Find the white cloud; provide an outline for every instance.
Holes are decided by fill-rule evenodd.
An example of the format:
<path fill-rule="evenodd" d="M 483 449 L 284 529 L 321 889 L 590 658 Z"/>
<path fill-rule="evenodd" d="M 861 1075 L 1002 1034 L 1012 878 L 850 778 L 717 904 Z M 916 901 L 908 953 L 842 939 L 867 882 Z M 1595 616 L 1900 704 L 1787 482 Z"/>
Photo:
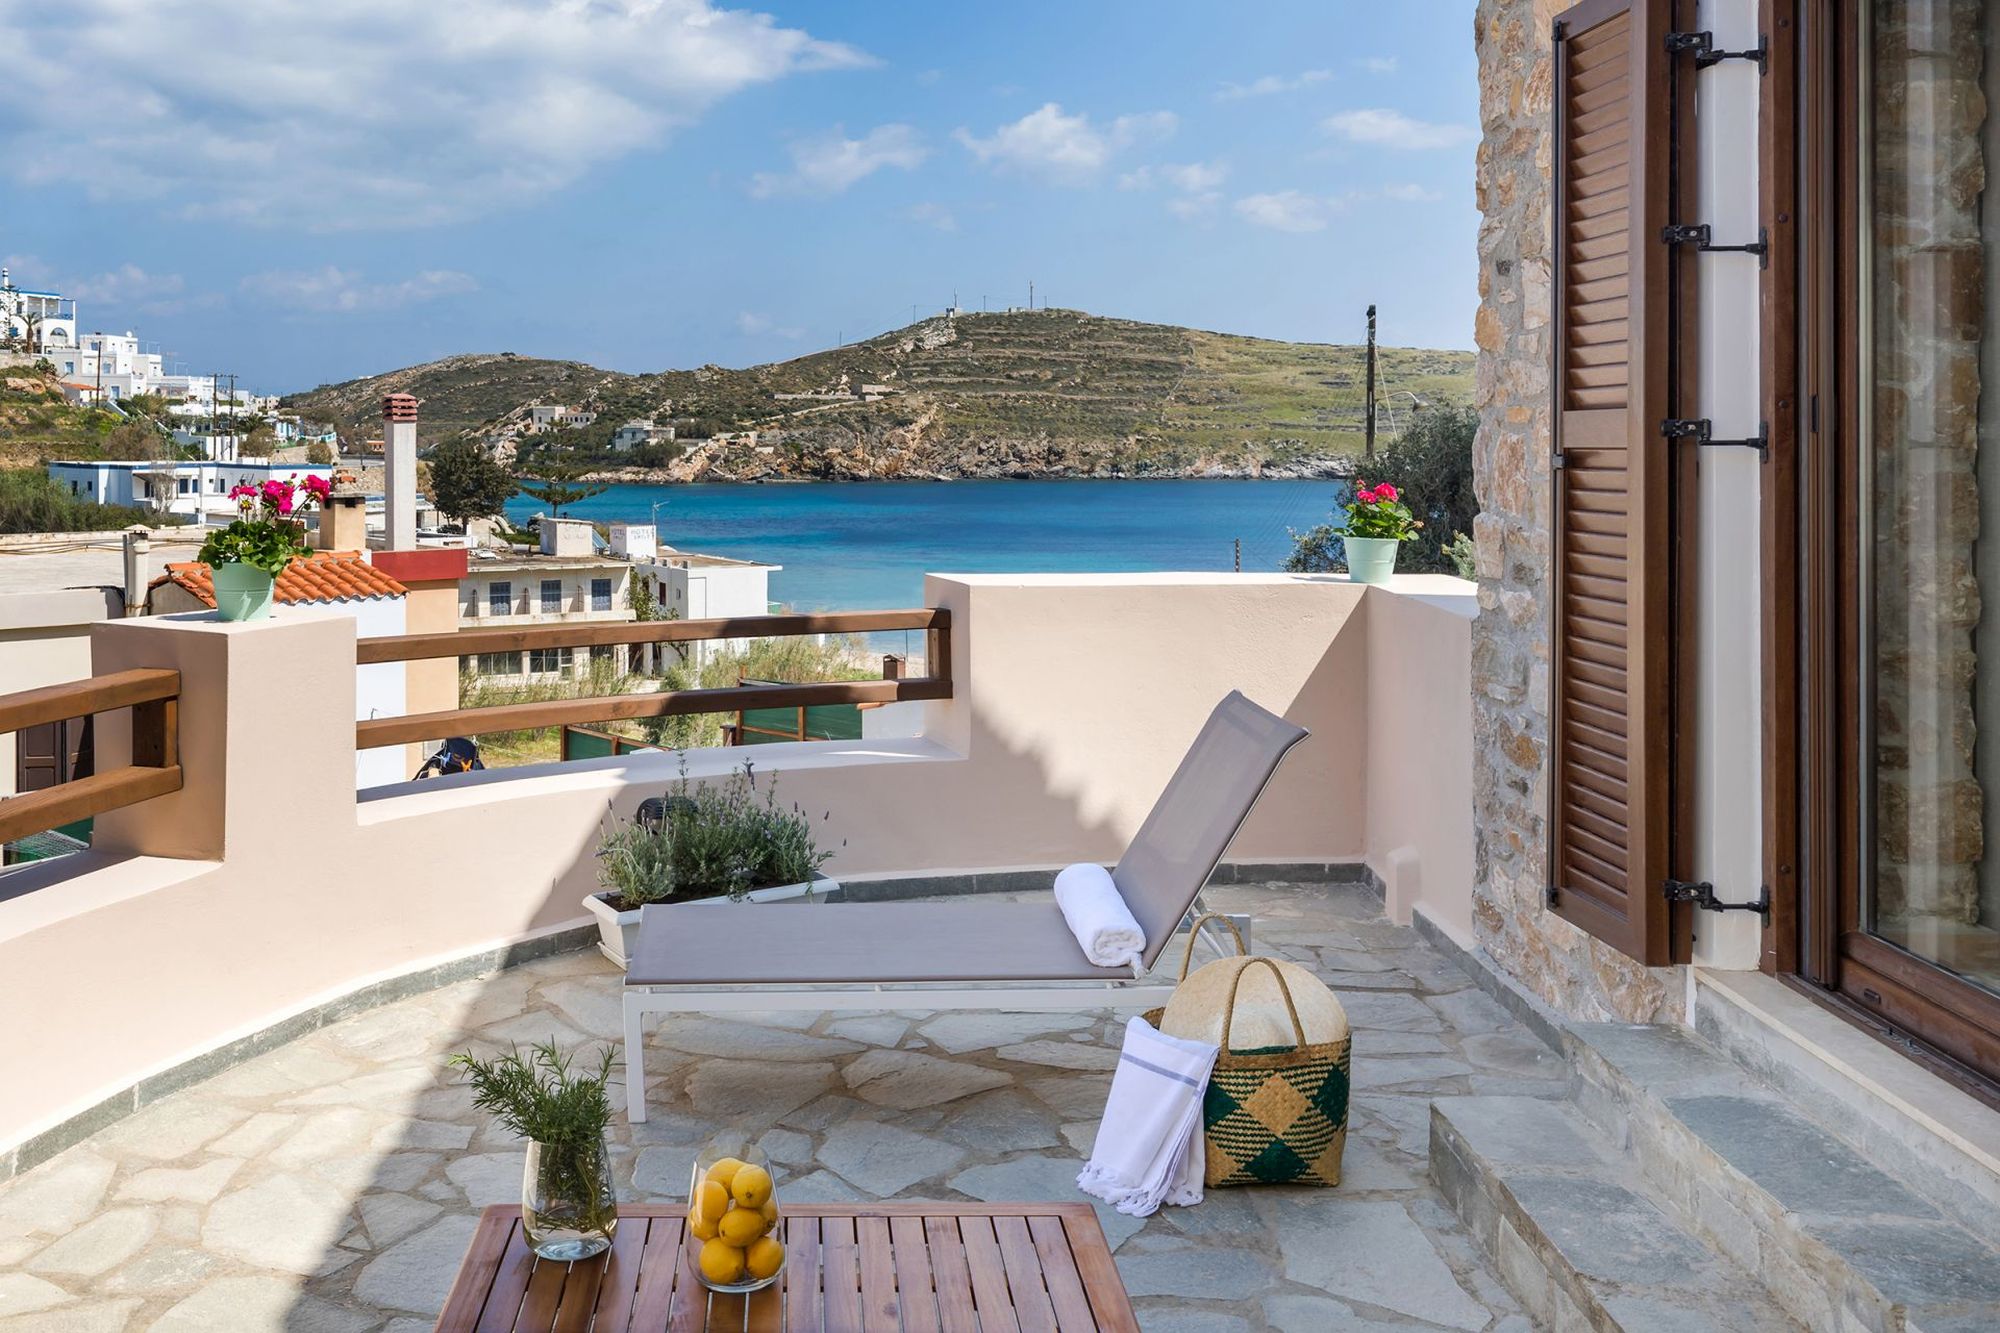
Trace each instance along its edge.
<path fill-rule="evenodd" d="M 1175 114 L 1164 111 L 1122 116 L 1101 127 L 1084 114 L 1068 115 L 1057 102 L 1049 102 L 1015 122 L 998 127 L 991 135 L 981 139 L 962 127 L 954 137 L 982 163 L 1066 184 L 1083 184 L 1097 177 L 1115 155 L 1139 142 L 1169 138 L 1179 126 Z"/>
<path fill-rule="evenodd" d="M 943 232 L 955 232 L 958 226 L 956 217 L 952 210 L 944 205 L 933 201 L 924 201 L 907 210 L 906 216 L 910 220 Z"/>
<path fill-rule="evenodd" d="M 1166 204 L 1167 211 L 1174 216 L 1189 221 L 1203 220 L 1213 215 L 1223 199 L 1219 187 L 1227 177 L 1228 169 L 1224 163 L 1191 162 L 1180 164 L 1167 163 L 1142 166 L 1119 177 L 1119 187 L 1128 190 L 1164 190 L 1173 194 Z"/>
<path fill-rule="evenodd" d="M 1237 200 L 1233 206 L 1237 214 L 1253 225 L 1284 232 L 1303 233 L 1324 230 L 1335 216 L 1349 211 L 1354 204 L 1387 200 L 1408 203 L 1431 203 L 1443 198 L 1439 192 L 1414 184 L 1394 184 L 1385 186 L 1351 189 L 1336 195 L 1316 195 L 1293 189 L 1247 196 Z"/>
<path fill-rule="evenodd" d="M 1314 232 L 1326 228 L 1332 214 L 1340 210 L 1339 201 L 1292 190 L 1257 194 L 1238 199 L 1234 206 L 1236 212 L 1251 224 L 1269 229 L 1294 233 Z"/>
<path fill-rule="evenodd" d="M 1246 84 L 1224 82 L 1213 96 L 1218 101 L 1228 101 L 1273 95 L 1295 91 L 1331 80 L 1332 72 L 1324 69 L 1312 69 L 1290 76 L 1271 74 L 1260 77 Z"/>
<path fill-rule="evenodd" d="M 882 168 L 915 169 L 929 154 L 915 128 L 905 124 L 885 124 L 874 129 L 860 139 L 846 139 L 840 126 L 827 134 L 794 142 L 789 149 L 794 168 L 789 174 L 757 173 L 752 180 L 751 193 L 760 198 L 797 193 L 824 195 L 839 193 Z"/>
<path fill-rule="evenodd" d="M 1399 61 L 1397 57 L 1391 56 L 1386 57 L 1377 56 L 1365 58 L 1361 63 L 1368 72 L 1383 75 L 1396 73 L 1399 67 Z"/>
<path fill-rule="evenodd" d="M 150 273 L 129 262 L 113 270 L 78 280 L 65 286 L 64 294 L 79 301 L 112 304 L 140 304 L 157 302 L 178 296 L 184 291 L 185 283 L 181 275 Z"/>
<path fill-rule="evenodd" d="M 1162 164 L 1142 166 L 1119 177 L 1120 188 L 1131 190 L 1162 188 L 1188 193 L 1200 193 L 1214 190 L 1227 177 L 1227 167 L 1221 163 L 1192 162 L 1183 164 Z"/>
<path fill-rule="evenodd" d="M 246 294 L 277 306 L 310 313 L 376 313 L 478 290 L 478 283 L 467 274 L 451 270 L 426 270 L 399 282 L 365 283 L 362 274 L 330 265 L 317 270 L 269 271 L 248 276 L 239 284 Z"/>
<path fill-rule="evenodd" d="M 1382 146 L 1402 150 L 1423 150 L 1447 148 L 1471 141 L 1476 136 L 1472 127 L 1419 121 L 1397 111 L 1377 108 L 1341 112 L 1322 120 L 1321 127 L 1326 133 L 1359 144 Z"/>
<path fill-rule="evenodd" d="M 789 340 L 796 340 L 804 336 L 804 329 L 792 326 L 782 326 L 766 315 L 745 311 L 736 316 L 736 325 L 740 334 L 753 337 L 769 335 Z"/>
<path fill-rule="evenodd" d="M 0 44 L 10 52 L 9 75 L 0 85 L 0 166 L 26 186 L 71 184 L 98 198 L 151 198 L 169 214 L 315 229 L 430 224 L 514 205 L 561 189 L 602 164 L 661 144 L 730 94 L 801 71 L 870 63 L 860 52 L 746 10 L 720 8 L 711 0 L 476 0 L 413 5 L 397 0 L 265 0 L 245 5 L 140 4 L 125 0 L 79 0 L 62 6 L 0 5 Z M 89 87 L 95 105 L 118 107 L 115 117 L 77 114 L 76 88 Z"/>

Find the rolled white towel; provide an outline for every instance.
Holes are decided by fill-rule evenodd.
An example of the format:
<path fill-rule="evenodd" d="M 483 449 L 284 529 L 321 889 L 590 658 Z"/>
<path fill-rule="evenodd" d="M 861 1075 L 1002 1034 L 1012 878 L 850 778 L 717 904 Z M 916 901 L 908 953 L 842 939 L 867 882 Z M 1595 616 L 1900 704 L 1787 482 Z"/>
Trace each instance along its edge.
<path fill-rule="evenodd" d="M 1096 864 L 1073 864 L 1057 875 L 1054 888 L 1057 903 L 1082 949 L 1092 963 L 1102 967 L 1125 966 L 1140 959 L 1147 944 L 1144 933 L 1123 900 L 1108 871 Z"/>

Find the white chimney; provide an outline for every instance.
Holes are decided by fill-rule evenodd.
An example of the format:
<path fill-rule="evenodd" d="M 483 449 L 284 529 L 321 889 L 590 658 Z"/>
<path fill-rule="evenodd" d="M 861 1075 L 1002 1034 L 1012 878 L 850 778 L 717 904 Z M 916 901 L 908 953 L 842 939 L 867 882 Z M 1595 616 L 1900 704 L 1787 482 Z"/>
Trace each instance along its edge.
<path fill-rule="evenodd" d="M 385 549 L 403 551 L 416 549 L 417 471 L 417 437 L 416 428 L 418 401 L 413 395 L 396 393 L 383 398 L 385 482 Z"/>
<path fill-rule="evenodd" d="M 657 534 L 653 524 L 621 523 L 612 523 L 609 529 L 609 543 L 613 553 L 633 562 L 651 562 L 657 557 Z"/>

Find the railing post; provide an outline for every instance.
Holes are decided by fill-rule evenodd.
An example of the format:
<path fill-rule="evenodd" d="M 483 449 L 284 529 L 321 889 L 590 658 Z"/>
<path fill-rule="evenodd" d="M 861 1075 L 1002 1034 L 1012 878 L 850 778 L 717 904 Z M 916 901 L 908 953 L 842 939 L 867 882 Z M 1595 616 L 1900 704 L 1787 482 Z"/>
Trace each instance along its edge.
<path fill-rule="evenodd" d="M 93 672 L 100 675 L 145 666 L 179 671 L 181 695 L 176 703 L 145 705 L 101 717 L 97 741 L 100 766 L 161 767 L 170 756 L 179 761 L 181 789 L 99 816 L 92 847 L 115 853 L 207 860 L 270 857 L 274 868 L 314 836 L 355 823 L 355 621 L 341 612 L 285 607 L 278 618 L 226 625 L 209 613 L 112 621 L 92 628 Z"/>

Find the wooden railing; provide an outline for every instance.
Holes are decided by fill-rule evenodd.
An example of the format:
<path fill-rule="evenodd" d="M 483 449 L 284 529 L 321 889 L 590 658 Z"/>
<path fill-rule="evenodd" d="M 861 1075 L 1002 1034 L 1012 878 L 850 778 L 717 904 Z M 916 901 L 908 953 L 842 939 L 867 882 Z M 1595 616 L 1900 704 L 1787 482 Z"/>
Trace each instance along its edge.
<path fill-rule="evenodd" d="M 179 672 L 167 669 L 136 669 L 0 696 L 0 734 L 126 708 L 132 709 L 132 764 L 79 778 L 37 791 L 0 800 L 0 843 L 5 843 L 180 790 L 183 781 L 178 748 Z"/>
<path fill-rule="evenodd" d="M 943 608 L 639 622 L 552 623 L 508 628 L 366 638 L 357 643 L 359 665 L 565 647 L 636 645 L 918 630 L 928 634 L 926 677 L 733 687 L 561 699 L 432 712 L 357 722 L 357 747 L 362 749 L 505 731 L 532 730 L 574 724 L 764 708 L 951 698 L 950 613 Z"/>

